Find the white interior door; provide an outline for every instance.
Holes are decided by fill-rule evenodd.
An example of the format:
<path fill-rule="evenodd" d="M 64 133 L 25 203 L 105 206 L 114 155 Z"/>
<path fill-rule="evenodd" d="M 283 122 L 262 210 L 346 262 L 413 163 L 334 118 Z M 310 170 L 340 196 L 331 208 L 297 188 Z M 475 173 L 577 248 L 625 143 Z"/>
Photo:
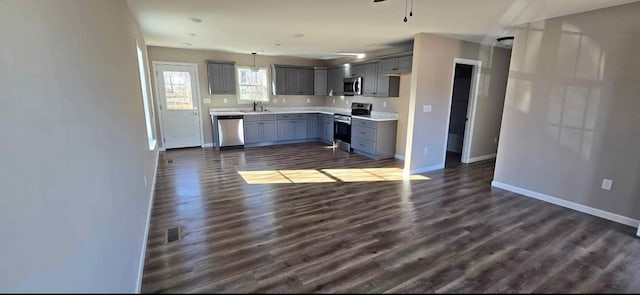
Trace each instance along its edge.
<path fill-rule="evenodd" d="M 158 97 L 159 98 L 163 136 L 164 148 L 179 148 L 186 147 L 201 146 L 201 137 L 197 90 L 197 70 L 195 65 L 159 64 L 156 64 Z"/>

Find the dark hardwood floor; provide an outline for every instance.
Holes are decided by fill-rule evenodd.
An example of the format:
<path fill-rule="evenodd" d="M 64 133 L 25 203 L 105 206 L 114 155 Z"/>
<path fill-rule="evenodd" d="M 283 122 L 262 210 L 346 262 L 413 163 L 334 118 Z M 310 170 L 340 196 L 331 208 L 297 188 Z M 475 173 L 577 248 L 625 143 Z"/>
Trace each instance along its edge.
<path fill-rule="evenodd" d="M 472 292 L 640 292 L 640 239 L 635 238 L 635 229 L 533 199 L 490 187 L 494 165 L 492 160 L 466 165 L 457 165 L 415 177 L 428 179 L 401 180 L 398 172 L 403 163 L 396 160 L 373 161 L 358 155 L 331 150 L 320 144 L 298 144 L 239 150 L 188 149 L 161 153 L 142 286 L 144 292 Z M 166 229 L 180 227 L 182 239 L 166 244 Z"/>

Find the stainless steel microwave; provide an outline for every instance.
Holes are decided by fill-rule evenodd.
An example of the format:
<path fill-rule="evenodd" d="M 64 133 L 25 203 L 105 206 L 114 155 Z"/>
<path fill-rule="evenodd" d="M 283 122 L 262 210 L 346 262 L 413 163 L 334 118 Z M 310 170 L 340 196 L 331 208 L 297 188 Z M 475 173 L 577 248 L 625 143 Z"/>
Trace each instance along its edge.
<path fill-rule="evenodd" d="M 363 78 L 361 77 L 353 77 L 349 78 L 344 78 L 344 95 L 347 96 L 362 95 L 362 82 Z"/>

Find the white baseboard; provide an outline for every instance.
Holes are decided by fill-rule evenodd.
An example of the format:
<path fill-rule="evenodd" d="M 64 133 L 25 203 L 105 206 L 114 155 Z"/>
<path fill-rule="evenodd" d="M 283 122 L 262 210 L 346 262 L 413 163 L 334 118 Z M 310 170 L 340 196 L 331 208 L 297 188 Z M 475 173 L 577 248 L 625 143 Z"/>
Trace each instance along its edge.
<path fill-rule="evenodd" d="M 213 143 L 206 143 L 201 146 L 203 148 L 213 147 Z"/>
<path fill-rule="evenodd" d="M 404 155 L 395 154 L 394 158 L 395 157 L 397 159 L 404 161 L 405 159 Z"/>
<path fill-rule="evenodd" d="M 613 213 L 599 209 L 576 203 L 555 197 L 533 191 L 515 186 L 499 182 L 494 180 L 491 184 L 494 187 L 506 190 L 543 201 L 564 207 L 599 217 L 630 226 L 636 227 L 640 224 L 639 220 L 634 219 Z"/>
<path fill-rule="evenodd" d="M 136 289 L 136 293 L 141 293 L 141 287 L 143 275 L 144 265 L 146 253 L 148 237 L 150 225 L 150 221 L 155 193 L 156 180 L 158 167 L 159 157 L 159 150 L 156 153 L 155 165 L 154 172 L 149 201 L 149 205 L 146 220 L 146 224 L 143 239 L 144 237 L 141 252 L 137 282 Z"/>
<path fill-rule="evenodd" d="M 490 159 L 495 158 L 496 158 L 497 154 L 490 154 L 488 155 L 480 156 L 478 157 L 470 158 L 467 163 L 472 163 L 476 162 Z"/>
<path fill-rule="evenodd" d="M 415 174 L 427 172 L 446 168 L 444 164 L 439 164 L 437 165 L 427 167 L 419 168 L 411 171 L 410 173 L 413 174 Z"/>

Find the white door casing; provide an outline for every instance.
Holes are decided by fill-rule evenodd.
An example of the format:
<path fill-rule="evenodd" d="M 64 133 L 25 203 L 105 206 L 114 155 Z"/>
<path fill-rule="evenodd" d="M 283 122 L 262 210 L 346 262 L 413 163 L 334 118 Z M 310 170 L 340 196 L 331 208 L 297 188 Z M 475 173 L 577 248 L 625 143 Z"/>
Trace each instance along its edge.
<path fill-rule="evenodd" d="M 202 146 L 203 144 L 198 86 L 197 64 L 158 62 L 154 61 L 153 63 L 156 76 L 155 84 L 160 113 L 159 117 L 162 134 L 163 149 L 187 147 Z"/>
<path fill-rule="evenodd" d="M 482 62 L 478 60 L 474 60 L 459 58 L 455 58 L 453 64 L 453 71 L 451 81 L 452 81 L 451 92 L 449 96 L 449 101 L 446 130 L 445 135 L 445 143 L 447 143 L 451 112 L 451 108 L 453 97 L 453 87 L 455 76 L 455 64 L 462 64 L 473 66 L 472 74 L 467 111 L 467 120 L 465 124 L 465 128 L 463 140 L 463 146 L 461 158 L 462 163 L 470 163 L 471 144 L 472 146 L 474 124 L 478 92 L 480 81 L 480 77 Z M 445 149 L 443 163 L 446 163 L 446 153 L 447 145 L 445 144 Z"/>

